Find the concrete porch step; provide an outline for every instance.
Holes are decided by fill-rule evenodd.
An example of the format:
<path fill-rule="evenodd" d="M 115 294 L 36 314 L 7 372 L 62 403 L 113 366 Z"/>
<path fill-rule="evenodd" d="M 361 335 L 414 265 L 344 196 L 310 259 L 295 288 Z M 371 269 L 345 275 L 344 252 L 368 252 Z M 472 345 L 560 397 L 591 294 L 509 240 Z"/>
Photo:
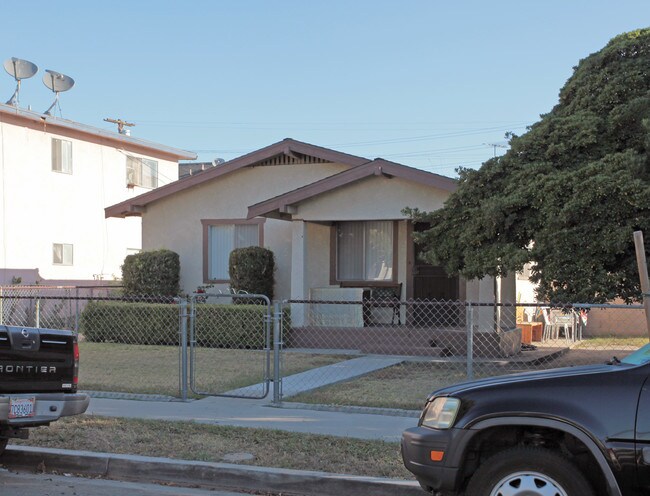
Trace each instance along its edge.
<path fill-rule="evenodd" d="M 413 356 L 425 356 L 440 357 L 443 350 L 441 348 L 428 346 L 401 345 L 377 343 L 362 347 L 362 352 L 371 354 L 390 355 Z"/>

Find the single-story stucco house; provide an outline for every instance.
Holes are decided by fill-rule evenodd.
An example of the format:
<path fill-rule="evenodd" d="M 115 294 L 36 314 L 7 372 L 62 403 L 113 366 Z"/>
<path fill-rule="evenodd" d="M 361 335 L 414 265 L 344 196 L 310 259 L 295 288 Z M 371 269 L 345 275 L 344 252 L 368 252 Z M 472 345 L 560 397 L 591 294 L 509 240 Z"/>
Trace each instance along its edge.
<path fill-rule="evenodd" d="M 231 249 L 257 244 L 272 249 L 277 260 L 275 298 L 281 300 L 354 300 L 370 288 L 395 287 L 401 299 L 431 299 L 487 301 L 516 301 L 514 276 L 497 284 L 490 278 L 467 282 L 457 277 L 448 277 L 442 270 L 419 261 L 412 237 L 413 231 L 425 227 L 416 225 L 401 212 L 406 206 L 428 211 L 439 209 L 458 185 L 454 179 L 378 158 L 373 160 L 289 139 L 279 142 L 138 196 L 106 208 L 105 217 L 142 217 L 142 249 L 166 248 L 179 253 L 181 264 L 181 286 L 188 294 L 205 284 L 214 284 L 216 289 L 228 287 L 228 259 Z"/>

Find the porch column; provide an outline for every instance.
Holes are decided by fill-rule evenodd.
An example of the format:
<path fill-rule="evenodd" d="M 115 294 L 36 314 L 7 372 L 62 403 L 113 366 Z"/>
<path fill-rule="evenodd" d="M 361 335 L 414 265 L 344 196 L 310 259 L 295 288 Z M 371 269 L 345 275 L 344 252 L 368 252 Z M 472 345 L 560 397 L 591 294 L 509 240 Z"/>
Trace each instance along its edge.
<path fill-rule="evenodd" d="M 291 300 L 305 300 L 309 299 L 309 292 L 306 283 L 307 236 L 306 222 L 300 220 L 292 221 L 292 248 L 291 271 Z M 307 314 L 307 304 L 295 304 L 291 306 L 291 316 L 292 324 L 297 327 L 304 326 Z"/>
<path fill-rule="evenodd" d="M 516 278 L 514 273 L 513 273 L 497 279 L 497 292 L 496 297 L 498 303 L 507 304 L 512 304 L 516 303 Z M 500 328 L 503 330 L 510 330 L 516 328 L 516 308 L 513 306 L 501 306 L 500 308 Z"/>
<path fill-rule="evenodd" d="M 466 298 L 468 302 L 477 303 L 486 303 L 493 304 L 496 302 L 495 293 L 495 279 L 489 275 L 480 279 L 475 279 L 467 281 L 466 290 Z M 493 331 L 495 324 L 495 308 L 492 306 L 478 306 L 473 311 L 473 322 L 474 326 L 477 331 Z"/>

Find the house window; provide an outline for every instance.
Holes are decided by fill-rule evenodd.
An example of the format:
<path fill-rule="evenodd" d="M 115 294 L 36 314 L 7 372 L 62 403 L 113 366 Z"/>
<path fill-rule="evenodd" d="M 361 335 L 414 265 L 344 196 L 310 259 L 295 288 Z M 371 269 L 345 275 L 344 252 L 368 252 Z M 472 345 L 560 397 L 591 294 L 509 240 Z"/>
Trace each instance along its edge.
<path fill-rule="evenodd" d="M 227 282 L 229 278 L 229 259 L 232 249 L 254 246 L 262 246 L 262 232 L 263 220 L 255 220 L 251 221 L 243 220 L 239 221 L 227 220 L 228 221 L 208 220 L 202 221 L 204 226 L 204 280 L 209 281 L 218 281 Z"/>
<path fill-rule="evenodd" d="M 72 142 L 55 138 L 52 138 L 52 171 L 70 174 L 72 174 Z"/>
<path fill-rule="evenodd" d="M 394 281 L 393 267 L 395 263 L 394 230 L 394 221 L 367 221 L 365 222 L 341 222 L 336 225 L 336 279 L 341 282 L 350 281 Z"/>
<path fill-rule="evenodd" d="M 55 243 L 53 245 L 53 265 L 73 265 L 73 244 Z"/>
<path fill-rule="evenodd" d="M 158 185 L 158 162 L 154 160 L 137 157 L 127 156 L 126 177 L 127 187 L 139 186 L 147 188 L 156 188 Z"/>

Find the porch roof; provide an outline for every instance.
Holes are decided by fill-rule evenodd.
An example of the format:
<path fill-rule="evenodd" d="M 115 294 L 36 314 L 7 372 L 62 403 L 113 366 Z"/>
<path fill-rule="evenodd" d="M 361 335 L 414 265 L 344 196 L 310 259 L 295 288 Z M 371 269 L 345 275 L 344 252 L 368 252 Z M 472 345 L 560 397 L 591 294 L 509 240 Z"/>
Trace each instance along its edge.
<path fill-rule="evenodd" d="M 379 158 L 374 160 L 278 196 L 248 207 L 248 219 L 261 216 L 290 220 L 295 211 L 295 205 L 301 202 L 332 191 L 339 188 L 372 176 L 380 176 L 390 178 L 397 177 L 435 188 L 450 192 L 456 191 L 457 183 L 455 179 L 421 170 Z"/>
<path fill-rule="evenodd" d="M 117 204 L 105 208 L 105 218 L 114 217 L 141 216 L 148 204 L 177 193 L 217 179 L 222 176 L 232 173 L 242 168 L 263 165 L 270 159 L 280 156 L 292 158 L 299 162 L 306 157 L 312 157 L 323 162 L 336 163 L 355 167 L 370 161 L 366 158 L 352 155 L 287 138 L 281 141 L 229 161 L 205 171 L 200 174 L 186 177 Z"/>

